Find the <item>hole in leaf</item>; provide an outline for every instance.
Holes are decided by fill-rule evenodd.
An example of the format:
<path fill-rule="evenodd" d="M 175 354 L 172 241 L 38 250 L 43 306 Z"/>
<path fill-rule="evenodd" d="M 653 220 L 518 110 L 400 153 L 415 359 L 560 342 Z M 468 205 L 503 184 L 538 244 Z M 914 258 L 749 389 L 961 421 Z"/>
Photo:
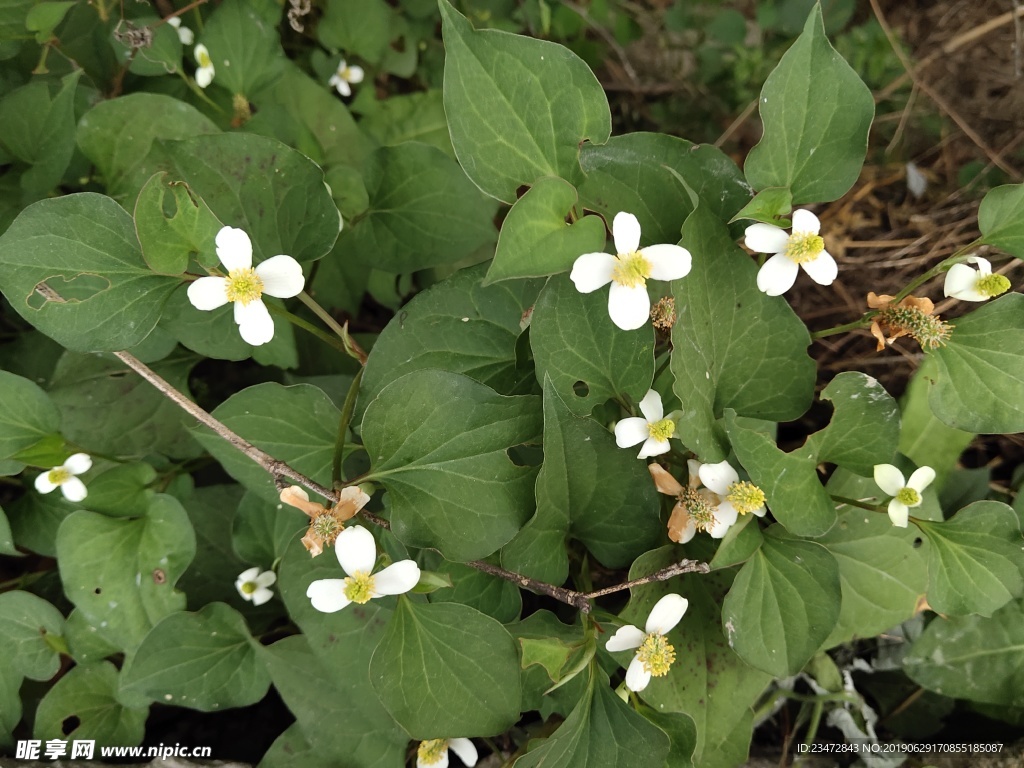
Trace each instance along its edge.
<path fill-rule="evenodd" d="M 506 454 L 511 462 L 517 466 L 527 467 L 540 466 L 543 460 L 543 451 L 539 446 L 519 445 L 506 449 Z"/>
<path fill-rule="evenodd" d="M 26 305 L 33 309 L 38 310 L 48 303 L 53 302 L 59 303 L 85 301 L 108 289 L 111 282 L 106 278 L 96 274 L 82 273 L 69 280 L 64 276 L 55 275 L 37 284 L 33 292 L 26 297 Z"/>
<path fill-rule="evenodd" d="M 923 543 L 923 539 L 919 537 L 918 537 L 914 539 L 912 546 L 915 548 L 919 548 Z"/>
<path fill-rule="evenodd" d="M 99 595 L 103 592 L 102 591 L 100 587 L 96 587 L 93 591 L 94 591 L 94 594 Z"/>
<path fill-rule="evenodd" d="M 589 385 L 585 381 L 579 380 L 573 384 L 573 391 L 576 396 L 583 398 L 589 396 Z"/>
<path fill-rule="evenodd" d="M 79 727 L 81 723 L 81 721 L 79 717 L 73 715 L 63 719 L 61 726 L 61 730 L 64 735 L 69 735 Z"/>

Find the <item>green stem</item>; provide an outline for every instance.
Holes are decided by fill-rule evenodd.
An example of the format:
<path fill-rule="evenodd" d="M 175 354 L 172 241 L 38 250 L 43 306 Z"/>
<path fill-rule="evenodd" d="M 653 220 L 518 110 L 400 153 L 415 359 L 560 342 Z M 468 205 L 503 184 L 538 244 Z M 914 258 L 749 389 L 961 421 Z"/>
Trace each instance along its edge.
<path fill-rule="evenodd" d="M 345 347 L 344 342 L 318 328 L 318 327 L 278 306 L 268 303 L 267 306 L 272 314 L 276 314 L 284 318 L 296 326 L 310 333 L 334 348 L 348 355 L 350 351 Z"/>
<path fill-rule="evenodd" d="M 812 333 L 810 337 L 814 340 L 849 331 L 869 326 L 872 317 L 878 312 L 870 311 L 859 319 L 855 321 Z"/>
<path fill-rule="evenodd" d="M 200 87 L 180 69 L 176 71 L 192 92 L 209 106 L 221 114 L 225 113 L 222 107 L 210 99 Z"/>
<path fill-rule="evenodd" d="M 353 379 L 346 396 L 341 413 L 332 462 L 332 484 L 336 489 L 345 479 L 342 467 L 346 445 L 345 438 L 353 413 L 364 368 L 360 368 Z"/>
<path fill-rule="evenodd" d="M 885 508 L 879 505 L 871 505 L 858 500 L 834 494 L 830 494 L 830 497 L 835 501 L 847 505 L 856 507 L 870 511 L 879 512 L 886 512 Z"/>
<path fill-rule="evenodd" d="M 304 291 L 298 295 L 299 300 L 316 315 L 343 343 L 345 352 L 363 365 L 366 363 L 366 355 L 352 339 L 346 327 L 341 325 L 322 307 Z"/>
<path fill-rule="evenodd" d="M 671 363 L 671 351 L 669 350 L 667 354 L 665 359 L 655 372 L 654 377 L 654 382 L 658 382 L 657 381 Z"/>
<path fill-rule="evenodd" d="M 813 743 L 820 724 L 821 717 L 824 709 L 824 702 L 819 699 L 812 704 L 812 713 L 803 744 L 808 745 Z"/>

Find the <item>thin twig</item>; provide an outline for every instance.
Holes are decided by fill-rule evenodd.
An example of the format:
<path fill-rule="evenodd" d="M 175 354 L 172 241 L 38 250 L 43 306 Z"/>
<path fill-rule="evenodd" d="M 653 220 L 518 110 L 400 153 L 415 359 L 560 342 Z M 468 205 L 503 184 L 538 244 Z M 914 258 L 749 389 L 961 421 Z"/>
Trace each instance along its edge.
<path fill-rule="evenodd" d="M 649 583 L 664 581 L 678 575 L 689 573 L 697 573 L 706 574 L 710 572 L 710 566 L 706 563 L 685 559 L 661 569 L 650 575 L 584 594 L 587 600 Z"/>

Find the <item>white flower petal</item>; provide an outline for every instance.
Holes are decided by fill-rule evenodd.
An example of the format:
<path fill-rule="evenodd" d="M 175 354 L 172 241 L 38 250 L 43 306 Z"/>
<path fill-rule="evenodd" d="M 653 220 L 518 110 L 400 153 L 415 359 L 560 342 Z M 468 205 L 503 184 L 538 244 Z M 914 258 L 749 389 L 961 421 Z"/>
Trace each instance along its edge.
<path fill-rule="evenodd" d="M 254 566 L 242 572 L 238 577 L 236 581 L 236 586 L 256 579 L 259 574 L 260 570 L 259 566 Z"/>
<path fill-rule="evenodd" d="M 365 76 L 364 70 L 360 67 L 354 65 L 347 68 L 347 79 L 349 83 L 356 84 L 362 82 Z"/>
<path fill-rule="evenodd" d="M 765 515 L 767 510 L 765 506 L 763 505 L 754 510 L 750 513 L 759 518 L 763 518 Z"/>
<path fill-rule="evenodd" d="M 42 494 L 46 494 L 51 492 L 58 486 L 49 479 L 49 471 L 45 471 L 36 477 L 34 484 L 37 491 Z"/>
<path fill-rule="evenodd" d="M 639 417 L 628 417 L 618 421 L 614 428 L 616 443 L 620 448 L 626 448 L 631 447 L 648 439 L 650 434 L 649 426 L 647 420 Z"/>
<path fill-rule="evenodd" d="M 304 280 L 302 269 L 298 262 L 290 256 L 284 255 L 277 255 L 260 263 L 255 270 L 263 284 L 263 292 L 271 296 L 282 298 L 290 298 L 295 296 L 303 290 Z"/>
<path fill-rule="evenodd" d="M 652 436 L 645 441 L 638 455 L 638 459 L 644 459 L 666 453 L 671 450 L 671 446 L 668 440 L 660 440 Z"/>
<path fill-rule="evenodd" d="M 921 466 L 912 474 L 907 482 L 907 487 L 911 488 L 921 493 L 934 481 L 936 474 L 935 470 L 928 466 Z"/>
<path fill-rule="evenodd" d="M 272 586 L 276 581 L 277 577 L 275 571 L 266 571 L 256 576 L 254 580 L 258 587 L 264 588 Z"/>
<path fill-rule="evenodd" d="M 827 251 L 823 250 L 815 259 L 805 262 L 800 265 L 808 276 L 817 283 L 821 285 L 831 285 L 837 277 L 838 271 L 838 266 L 834 259 Z"/>
<path fill-rule="evenodd" d="M 618 254 L 628 254 L 637 251 L 639 247 L 641 232 L 641 228 L 638 220 L 632 213 L 620 212 L 613 218 L 612 229 L 614 243 Z"/>
<path fill-rule="evenodd" d="M 84 473 L 92 467 L 92 459 L 87 453 L 76 453 L 71 456 L 64 462 L 63 467 L 73 475 L 79 475 Z"/>
<path fill-rule="evenodd" d="M 639 403 L 639 409 L 648 422 L 653 423 L 662 420 L 664 416 L 663 403 L 660 395 L 655 389 L 650 389 Z"/>
<path fill-rule="evenodd" d="M 203 62 L 210 61 L 210 59 L 208 48 L 205 45 L 200 43 L 195 46 L 193 53 L 196 63 L 201 67 L 209 67 Z"/>
<path fill-rule="evenodd" d="M 79 502 L 85 499 L 87 495 L 87 491 L 86 487 L 82 481 L 76 477 L 71 477 L 60 485 L 61 491 L 66 500 L 73 502 Z"/>
<path fill-rule="evenodd" d="M 473 768 L 476 764 L 478 760 L 478 753 L 474 744 L 467 738 L 454 738 L 449 740 L 449 749 L 455 753 L 467 768 Z"/>
<path fill-rule="evenodd" d="M 789 236 L 782 228 L 763 223 L 755 223 L 745 229 L 745 246 L 755 252 L 776 254 L 784 251 L 788 240 Z"/>
<path fill-rule="evenodd" d="M 987 300 L 989 297 L 979 291 L 976 286 L 980 275 L 978 271 L 965 264 L 955 264 L 946 273 L 944 284 L 944 295 L 966 301 L 973 301 L 978 302 Z"/>
<path fill-rule="evenodd" d="M 760 290 L 770 296 L 780 296 L 793 286 L 799 270 L 798 264 L 784 255 L 780 253 L 769 258 L 761 267 L 757 276 L 757 285 Z"/>
<path fill-rule="evenodd" d="M 274 322 L 263 302 L 258 299 L 245 304 L 235 301 L 234 306 L 234 319 L 238 326 L 242 339 L 252 346 L 259 346 L 272 340 L 274 333 Z"/>
<path fill-rule="evenodd" d="M 204 89 L 210 85 L 214 76 L 214 67 L 199 67 L 195 73 L 195 80 L 197 85 L 202 89 Z"/>
<path fill-rule="evenodd" d="M 342 97 L 350 97 L 352 92 L 350 85 L 344 78 L 338 77 L 334 84 L 336 90 Z"/>
<path fill-rule="evenodd" d="M 668 594 L 661 598 L 652 609 L 645 626 L 646 633 L 657 633 L 665 636 L 678 624 L 688 608 L 688 600 L 677 594 Z"/>
<path fill-rule="evenodd" d="M 692 259 L 689 251 L 677 245 L 665 244 L 648 246 L 639 252 L 647 260 L 651 267 L 650 279 L 669 281 L 683 278 L 691 271 Z"/>
<path fill-rule="evenodd" d="M 986 276 L 991 274 L 991 262 L 983 257 L 971 255 L 967 257 L 966 261 L 977 265 L 980 276 Z"/>
<path fill-rule="evenodd" d="M 613 271 L 617 261 L 616 256 L 602 252 L 584 254 L 575 259 L 570 277 L 579 293 L 591 293 L 612 281 Z"/>
<path fill-rule="evenodd" d="M 259 606 L 269 601 L 273 596 L 273 591 L 264 587 L 256 589 L 252 594 L 251 599 L 254 606 Z"/>
<path fill-rule="evenodd" d="M 403 560 L 386 567 L 374 576 L 374 597 L 403 594 L 414 588 L 420 579 L 420 570 L 417 564 L 411 560 Z"/>
<path fill-rule="evenodd" d="M 337 536 L 335 544 L 336 555 L 343 570 L 350 576 L 359 573 L 370 573 L 376 561 L 377 555 L 376 543 L 371 533 L 359 524 L 345 529 Z"/>
<path fill-rule="evenodd" d="M 333 613 L 345 608 L 351 602 L 345 595 L 345 579 L 323 579 L 314 581 L 307 588 L 306 595 L 311 601 L 314 608 L 320 612 Z"/>
<path fill-rule="evenodd" d="M 820 222 L 817 216 L 808 210 L 803 209 L 799 209 L 793 212 L 792 219 L 792 231 L 795 233 L 810 233 L 816 235 L 820 232 Z"/>
<path fill-rule="evenodd" d="M 229 272 L 237 269 L 250 268 L 252 264 L 252 246 L 250 238 L 244 230 L 226 226 L 220 229 L 215 238 L 216 250 L 218 257 Z"/>
<path fill-rule="evenodd" d="M 606 643 L 606 649 L 610 652 L 615 652 L 634 649 L 640 647 L 647 635 L 638 628 L 632 625 L 626 625 L 619 628 L 615 633 Z"/>
<path fill-rule="evenodd" d="M 715 509 L 714 516 L 715 522 L 708 531 L 709 535 L 715 539 L 719 539 L 723 538 L 731 526 L 736 522 L 738 515 L 736 510 L 730 502 L 724 501 Z"/>
<path fill-rule="evenodd" d="M 623 330 L 634 330 L 643 326 L 648 320 L 650 313 L 650 299 L 645 286 L 641 285 L 630 287 L 613 282 L 610 288 L 608 307 L 610 317 L 617 327 Z"/>
<path fill-rule="evenodd" d="M 739 480 L 738 472 L 726 461 L 715 464 L 704 464 L 699 467 L 698 474 L 703 484 L 712 491 L 721 496 L 727 494 L 730 486 Z"/>
<path fill-rule="evenodd" d="M 228 302 L 227 289 L 228 280 L 224 277 L 212 276 L 200 278 L 190 283 L 187 289 L 187 295 L 189 300 L 196 309 L 207 311 L 218 308 Z"/>
<path fill-rule="evenodd" d="M 194 33 L 189 27 L 179 27 L 177 31 L 179 40 L 183 46 L 191 46 L 194 41 Z"/>
<path fill-rule="evenodd" d="M 897 527 L 905 528 L 908 526 L 909 512 L 908 506 L 894 498 L 890 502 L 888 506 L 888 515 L 893 525 Z"/>
<path fill-rule="evenodd" d="M 906 486 L 905 478 L 898 468 L 890 464 L 874 465 L 874 479 L 876 483 L 887 495 L 894 496 Z"/>
<path fill-rule="evenodd" d="M 627 669 L 625 680 L 626 686 L 632 691 L 639 692 L 645 689 L 651 680 L 651 673 L 644 668 L 643 664 L 638 658 L 634 658 L 631 662 Z"/>

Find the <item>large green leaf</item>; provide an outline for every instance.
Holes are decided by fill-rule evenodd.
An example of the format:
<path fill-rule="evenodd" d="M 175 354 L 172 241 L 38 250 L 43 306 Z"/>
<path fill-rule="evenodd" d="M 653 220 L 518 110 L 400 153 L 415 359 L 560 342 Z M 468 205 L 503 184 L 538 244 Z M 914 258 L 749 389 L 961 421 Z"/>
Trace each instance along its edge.
<path fill-rule="evenodd" d="M 90 664 L 80 664 L 73 668 L 49 690 L 40 702 L 37 710 L 33 734 L 36 739 L 68 741 L 90 739 L 106 746 L 134 746 L 140 744 L 143 738 L 148 707 L 125 706 L 119 698 L 119 676 L 117 668 L 107 660 Z"/>
<path fill-rule="evenodd" d="M 66 518 L 59 528 L 57 539 L 57 557 L 65 594 L 102 637 L 112 642 L 129 655 L 136 649 L 153 626 L 168 614 L 185 609 L 185 596 L 175 590 L 175 584 L 195 554 L 195 538 L 185 511 L 173 497 L 158 494 L 151 503 L 145 516 L 137 519 L 116 519 L 90 512 L 76 512 Z"/>
<path fill-rule="evenodd" d="M 373 468 L 366 479 L 380 482 L 387 489 L 392 529 L 401 541 L 410 546 L 436 548 L 449 560 L 466 561 L 488 556 L 511 539 L 524 524 L 532 508 L 533 468 L 516 466 L 507 455 L 508 448 L 535 440 L 542 431 L 539 398 L 532 396 L 505 397 L 463 375 L 437 370 L 422 370 L 409 373 L 385 387 L 365 411 L 361 434 Z"/>
<path fill-rule="evenodd" d="M 415 739 L 487 736 L 499 734 L 519 720 L 521 695 L 518 652 L 511 636 L 497 621 L 467 606 L 451 603 L 423 604 L 402 597 L 370 662 L 370 678 L 380 700 L 395 719 Z"/>
<path fill-rule="evenodd" d="M 362 0 L 358 3 L 330 3 L 325 7 L 324 14 L 317 26 L 317 32 L 320 42 L 331 49 L 340 49 L 375 64 L 384 56 L 392 36 L 392 22 L 395 11 L 383 0 Z"/>
<path fill-rule="evenodd" d="M 791 537 L 774 526 L 764 531 L 765 541 L 739 571 L 722 607 L 722 622 L 732 647 L 747 663 L 776 677 L 786 677 L 796 674 L 818 651 L 832 632 L 840 615 L 841 590 L 838 563 L 826 548 L 819 544 Z"/>
<path fill-rule="evenodd" d="M 481 193 L 452 159 L 435 147 L 414 142 L 391 147 L 381 147 L 369 156 L 363 178 L 369 198 L 369 208 L 344 234 L 347 247 L 356 258 L 375 268 L 397 273 L 408 272 L 460 261 L 477 249 L 494 241 L 495 233 L 492 221 L 498 205 Z"/>
<path fill-rule="evenodd" d="M 515 768 L 611 768 L 634 764 L 641 754 L 644 765 L 662 766 L 669 752 L 670 744 L 666 734 L 618 697 L 609 685 L 605 674 L 593 665 L 589 671 L 590 679 L 587 689 L 576 707 L 554 733 L 514 763 Z"/>
<path fill-rule="evenodd" d="M 83 352 L 125 350 L 141 342 L 151 332 L 160 316 L 162 305 L 180 281 L 152 273 L 142 258 L 131 216 L 111 199 L 94 193 L 81 193 L 39 201 L 24 210 L 0 239 L 0 288 L 15 310 L 31 324 L 67 348 Z M 41 284 L 64 300 L 48 297 L 36 290 Z"/>
<path fill-rule="evenodd" d="M 569 572 L 564 538 L 569 534 L 583 542 L 601 564 L 610 568 L 622 568 L 639 555 L 663 541 L 664 531 L 660 516 L 660 500 L 644 461 L 637 460 L 634 451 L 617 448 L 613 433 L 589 417 L 577 418 L 555 390 L 550 378 L 546 378 L 544 393 L 544 462 L 538 475 L 535 490 L 537 514 L 502 551 L 502 563 L 510 569 L 556 584 L 563 583 Z"/>
<path fill-rule="evenodd" d="M 943 696 L 993 704 L 1003 707 L 1024 707 L 1024 601 L 1016 600 L 1005 605 L 988 618 L 976 616 L 936 617 L 908 650 L 903 661 L 903 670 L 918 684 Z"/>
<path fill-rule="evenodd" d="M 692 575 L 666 582 L 658 582 L 634 588 L 630 602 L 621 618 L 641 628 L 654 604 L 665 594 L 678 593 L 689 600 L 688 609 L 681 622 L 668 636 L 677 651 L 677 657 L 666 677 L 654 678 L 640 696 L 658 712 L 683 712 L 695 720 L 697 737 L 692 761 L 703 768 L 729 768 L 746 762 L 753 724 L 752 706 L 770 681 L 770 676 L 748 665 L 732 650 L 722 630 L 721 606 L 732 577 L 727 571 L 705 576 Z M 639 557 L 630 570 L 629 578 L 640 578 L 678 561 L 684 556 L 682 547 L 666 546 Z M 627 664 L 631 657 L 623 653 L 622 661 Z M 686 555 L 697 557 L 697 552 L 686 551 Z"/>
<path fill-rule="evenodd" d="M 57 647 L 50 638 L 60 638 L 64 631 L 64 619 L 58 610 L 45 600 L 31 593 L 16 590 L 0 594 L 0 644 L 4 649 L 5 666 L 20 677 L 25 676 L 35 680 L 49 680 L 60 670 L 60 656 Z"/>
<path fill-rule="evenodd" d="M 1011 293 L 993 301 L 966 316 L 957 319 L 952 335 L 946 345 L 932 353 L 937 363 L 936 377 L 929 395 L 929 403 L 935 415 L 947 425 L 964 431 L 986 433 L 1011 433 L 1024 431 L 1024 294 Z"/>
<path fill-rule="evenodd" d="M 568 225 L 565 218 L 578 201 L 575 187 L 558 177 L 543 177 L 516 202 L 504 220 L 493 261 L 487 275 L 487 282 L 526 277 L 540 277 L 568 271 L 577 257 L 582 254 L 602 251 L 605 246 L 605 225 L 601 217 L 588 215 Z"/>
<path fill-rule="evenodd" d="M 250 442 L 300 472 L 322 484 L 330 485 L 332 459 L 340 412 L 323 391 L 312 385 L 304 384 L 287 387 L 273 382 L 265 382 L 245 389 L 231 396 L 212 412 L 217 419 Z M 218 435 L 204 428 L 198 428 L 192 434 L 225 468 L 232 477 L 267 501 L 277 503 L 279 494 L 270 475 L 261 467 Z"/>
<path fill-rule="evenodd" d="M 716 462 L 726 459 L 729 451 L 720 425 L 715 422 L 728 407 L 739 415 L 779 421 L 796 419 L 808 408 L 814 393 L 815 365 L 805 352 L 811 341 L 807 329 L 785 301 L 764 295 L 756 286 L 756 264 L 735 245 L 725 226 L 701 205 L 685 221 L 682 243 L 694 256 L 691 274 L 673 283 L 677 319 L 672 332 L 673 347 L 671 369 L 675 378 L 674 390 L 683 405 L 678 421 L 680 439 L 703 461 Z"/>
<path fill-rule="evenodd" d="M 209 17 L 199 41 L 207 46 L 215 71 L 214 84 L 227 89 L 233 94 L 251 96 L 279 76 L 284 60 L 276 28 L 261 17 L 251 0 L 224 0 Z"/>
<path fill-rule="evenodd" d="M 633 213 L 641 223 L 642 244 L 677 243 L 683 224 L 696 204 L 690 193 L 697 195 L 702 205 L 707 205 L 718 219 L 727 221 L 750 199 L 751 191 L 735 163 L 719 149 L 710 145 L 695 145 L 686 140 L 664 134 L 650 133 L 633 133 L 612 138 L 604 145 L 583 145 L 580 162 L 587 175 L 579 189 L 581 201 L 586 208 L 598 211 L 610 222 L 619 210 Z"/>
<path fill-rule="evenodd" d="M 444 103 L 456 156 L 470 178 L 486 193 L 509 204 L 515 201 L 517 189 L 546 176 L 559 176 L 574 184 L 582 178 L 579 162 L 580 144 L 587 139 L 599 144 L 608 140 L 611 128 L 610 111 L 600 83 L 584 62 L 564 46 L 494 30 L 477 31 L 445 0 L 440 1 L 445 52 Z"/>
<path fill-rule="evenodd" d="M 550 376 L 554 388 L 573 412 L 579 415 L 587 415 L 598 405 L 611 398 L 620 398 L 637 404 L 650 388 L 654 372 L 654 333 L 649 325 L 628 332 L 617 328 L 609 317 L 607 292 L 602 290 L 589 294 L 580 294 L 566 275 L 556 275 L 549 280 L 536 302 L 530 326 L 530 339 L 535 358 L 538 381 Z"/>
<path fill-rule="evenodd" d="M 156 484 L 157 474 L 153 467 L 146 463 L 127 463 L 116 465 L 91 478 L 88 485 L 88 497 L 79 504 L 90 511 L 97 512 L 115 517 L 130 517 L 144 514 L 155 493 L 150 487 Z"/>
<path fill-rule="evenodd" d="M 444 110 L 442 92 L 438 88 L 405 94 L 391 94 L 387 99 L 374 102 L 369 112 L 364 111 L 359 124 L 360 128 L 383 145 L 392 146 L 408 141 L 418 141 L 435 146 L 454 159 L 454 153 Z M 363 109 L 368 105 L 360 104 Z"/>
<path fill-rule="evenodd" d="M 60 424 L 60 415 L 57 408 L 42 389 L 30 380 L 0 369 L 0 459 L 6 459 L 37 443 L 45 437 L 58 431 Z"/>
<path fill-rule="evenodd" d="M 223 708 L 247 706 L 261 700 L 269 688 L 270 679 L 262 660 L 257 657 L 258 643 L 250 634 L 244 618 L 224 603 L 208 603 L 197 613 L 173 613 L 161 620 L 146 637 L 122 672 L 121 688 L 128 692 L 141 695 L 155 702 L 167 703 L 207 712 Z"/>
<path fill-rule="evenodd" d="M 196 555 L 179 581 L 179 588 L 186 594 L 188 609 L 195 610 L 216 601 L 245 606 L 234 585 L 238 575 L 253 565 L 259 565 L 268 570 L 277 557 L 245 559 L 239 557 L 232 548 L 232 524 L 237 515 L 231 512 L 237 507 L 242 508 L 239 502 L 245 491 L 237 484 L 200 486 L 182 500 L 196 536 Z M 245 497 L 258 507 L 267 506 L 266 502 L 248 493 Z M 294 516 L 276 509 L 283 521 L 294 520 Z"/>
<path fill-rule="evenodd" d="M 364 408 L 387 384 L 408 372 L 428 368 L 435 368 L 465 374 L 504 395 L 527 391 L 532 379 L 531 372 L 517 366 L 516 342 L 522 332 L 521 325 L 523 316 L 535 301 L 541 286 L 540 281 L 516 281 L 485 287 L 480 284 L 486 267 L 481 265 L 459 271 L 447 279 L 416 295 L 388 324 L 375 343 L 368 360 L 360 388 L 360 408 Z"/>
<path fill-rule="evenodd" d="M 215 252 L 214 239 L 221 226 L 204 202 L 191 194 L 186 184 L 170 182 L 166 173 L 157 173 L 147 181 L 136 201 L 134 212 L 136 231 L 144 258 L 153 271 L 164 274 L 180 275 L 187 269 L 191 254 L 196 253 L 203 266 L 216 266 L 218 262 Z"/>
<path fill-rule="evenodd" d="M 77 140 L 80 149 L 97 167 L 111 196 L 126 204 L 131 204 L 147 181 L 156 171 L 171 169 L 171 163 L 157 139 L 186 139 L 203 134 L 218 133 L 216 125 L 192 106 L 178 99 L 159 94 L 141 92 L 109 100 L 101 101 L 84 115 L 78 123 Z"/>
<path fill-rule="evenodd" d="M 1024 257 L 1024 184 L 999 186 L 989 191 L 983 199 L 978 212 L 978 227 L 982 234 L 981 241 L 999 248 L 1018 257 Z"/>
<path fill-rule="evenodd" d="M 926 592 L 927 572 L 924 559 L 914 545 L 917 531 L 893 527 L 886 516 L 852 508 L 840 515 L 836 525 L 817 541 L 831 552 L 839 566 L 842 600 L 838 621 L 823 646 L 830 647 L 856 639 L 872 637 L 910 618 L 917 609 L 918 599 Z"/>
<path fill-rule="evenodd" d="M 937 612 L 952 616 L 975 613 L 986 617 L 1013 599 L 1024 595 L 1024 560 L 1021 556 L 1023 544 L 1018 516 L 1008 505 L 994 501 L 979 501 L 964 508 L 948 520 L 941 522 L 918 521 L 917 525 L 929 540 L 928 565 L 929 576 L 928 603 Z"/>
<path fill-rule="evenodd" d="M 237 556 L 247 563 L 259 563 L 267 566 L 282 556 L 291 542 L 300 538 L 309 524 L 309 518 L 298 509 L 267 501 L 248 491 L 238 504 L 231 526 L 231 543 Z"/>
<path fill-rule="evenodd" d="M 825 34 L 820 7 L 816 5 L 808 17 L 802 33 L 765 82 L 758 102 L 765 135 L 748 154 L 744 169 L 749 183 L 758 191 L 770 187 L 789 187 L 795 204 L 833 201 L 846 193 L 857 179 L 866 153 L 868 133 L 874 114 L 874 101 L 871 93 L 855 72 L 831 46 Z"/>
<path fill-rule="evenodd" d="M 301 262 L 309 262 L 322 257 L 331 250 L 340 230 L 340 214 L 323 179 L 323 172 L 307 157 L 273 139 L 242 133 L 202 136 L 188 140 L 164 143 L 163 147 L 174 164 L 177 173 L 224 224 L 243 229 L 251 238 L 255 263 L 279 254 L 289 255 Z"/>

